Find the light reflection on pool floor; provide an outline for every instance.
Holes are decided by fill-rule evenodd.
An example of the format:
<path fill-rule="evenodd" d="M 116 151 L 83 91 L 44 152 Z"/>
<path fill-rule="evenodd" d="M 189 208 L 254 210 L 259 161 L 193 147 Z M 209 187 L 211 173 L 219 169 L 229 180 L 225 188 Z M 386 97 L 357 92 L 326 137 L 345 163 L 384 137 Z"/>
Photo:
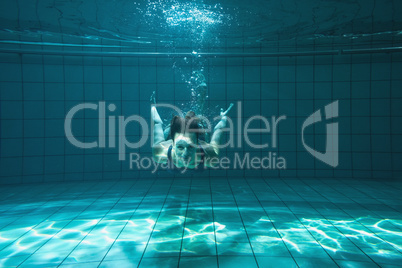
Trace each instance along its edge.
<path fill-rule="evenodd" d="M 331 180 L 261 179 L 212 179 L 173 179 L 89 182 L 13 186 L 1 187 L 0 220 L 0 267 L 47 266 L 77 266 L 166 267 L 188 266 L 197 267 L 266 267 L 273 266 L 294 267 L 327 266 L 354 267 L 397 267 L 402 261 L 402 245 L 401 184 L 390 182 L 354 180 L 342 181 Z"/>

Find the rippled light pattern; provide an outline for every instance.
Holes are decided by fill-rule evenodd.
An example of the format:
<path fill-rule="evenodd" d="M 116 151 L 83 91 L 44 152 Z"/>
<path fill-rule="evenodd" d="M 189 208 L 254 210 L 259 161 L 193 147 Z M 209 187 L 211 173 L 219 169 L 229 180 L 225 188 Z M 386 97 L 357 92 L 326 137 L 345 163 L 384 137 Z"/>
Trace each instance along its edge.
<path fill-rule="evenodd" d="M 62 185 L 52 185 L 53 190 L 37 199 L 34 194 L 46 186 L 38 185 L 23 193 L 15 194 L 11 191 L 18 191 L 18 187 L 2 190 L 9 193 L 9 198 L 0 207 L 0 266 L 51 266 L 77 264 L 88 266 L 114 266 L 119 265 L 147 267 L 151 265 L 161 265 L 167 261 L 173 266 L 189 261 L 196 261 L 201 264 L 214 266 L 225 263 L 263 266 L 280 262 L 287 266 L 302 266 L 311 264 L 352 266 L 361 265 L 394 265 L 402 262 L 402 220 L 400 215 L 384 204 L 382 210 L 391 212 L 393 218 L 383 218 L 381 209 L 372 211 L 363 208 L 366 203 L 359 204 L 360 209 L 350 209 L 350 204 L 310 201 L 308 196 L 297 202 L 283 194 L 290 190 L 277 188 L 275 192 L 260 192 L 264 188 L 255 181 L 237 180 L 233 182 L 222 180 L 211 182 L 203 180 L 184 180 L 177 182 L 170 180 L 152 181 L 120 181 L 110 190 L 111 183 L 105 182 L 93 183 L 98 186 L 93 191 L 88 183 L 80 183 L 65 193 L 56 189 Z M 346 197 L 339 193 L 341 199 Z M 350 198 L 351 204 L 356 205 Z M 334 206 L 339 208 L 327 209 Z"/>

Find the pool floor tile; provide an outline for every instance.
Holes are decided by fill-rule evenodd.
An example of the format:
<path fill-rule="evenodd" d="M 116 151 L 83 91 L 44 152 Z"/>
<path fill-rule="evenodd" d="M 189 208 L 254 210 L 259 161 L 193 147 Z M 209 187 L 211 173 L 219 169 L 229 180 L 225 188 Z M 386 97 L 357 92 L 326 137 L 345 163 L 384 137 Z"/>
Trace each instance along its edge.
<path fill-rule="evenodd" d="M 402 182 L 350 179 L 255 178 L 211 179 L 200 178 L 170 178 L 60 183 L 31 185 L 4 186 L 0 191 L 8 195 L 0 204 L 0 236 L 0 266 L 23 267 L 41 266 L 50 267 L 144 267 L 269 267 L 273 266 L 290 267 L 397 267 L 402 261 L 401 222 Z"/>

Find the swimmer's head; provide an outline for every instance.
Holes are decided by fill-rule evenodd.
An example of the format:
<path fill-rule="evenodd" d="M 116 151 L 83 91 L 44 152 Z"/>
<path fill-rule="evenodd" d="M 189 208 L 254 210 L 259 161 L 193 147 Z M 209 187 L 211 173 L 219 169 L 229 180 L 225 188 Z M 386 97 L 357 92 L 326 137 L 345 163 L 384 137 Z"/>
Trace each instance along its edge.
<path fill-rule="evenodd" d="M 173 148 L 174 146 L 176 156 L 181 160 L 186 163 L 194 160 L 197 152 L 198 143 L 198 139 L 204 134 L 204 130 L 200 119 L 196 117 L 194 112 L 191 111 L 186 114 L 185 118 L 177 116 L 173 117 L 170 128 L 170 135 L 173 140 Z"/>
<path fill-rule="evenodd" d="M 186 134 L 177 133 L 174 140 L 173 144 L 175 151 L 175 155 L 184 163 L 189 163 L 195 160 L 196 155 L 197 151 L 197 144 L 194 137 L 194 134 L 190 134 L 186 133 Z"/>

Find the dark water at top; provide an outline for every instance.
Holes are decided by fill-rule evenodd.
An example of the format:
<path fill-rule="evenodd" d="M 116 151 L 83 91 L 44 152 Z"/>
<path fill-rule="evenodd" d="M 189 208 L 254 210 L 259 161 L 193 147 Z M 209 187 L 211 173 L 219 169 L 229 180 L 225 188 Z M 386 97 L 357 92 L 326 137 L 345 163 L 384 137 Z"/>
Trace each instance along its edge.
<path fill-rule="evenodd" d="M 2 43 L 34 44 L 59 46 L 61 45 L 111 48 L 130 49 L 140 47 L 147 51 L 166 49 L 171 52 L 180 52 L 180 48 L 192 49 L 195 53 L 242 47 L 266 47 L 284 50 L 295 46 L 300 47 L 340 47 L 352 44 L 356 46 L 388 46 L 401 38 L 402 28 L 401 4 L 396 1 L 299 1 L 295 0 L 273 1 L 255 1 L 249 2 L 240 0 L 206 1 L 179 1 L 175 0 L 161 1 L 111 1 L 101 0 L 79 1 L 39 1 L 22 0 L 1 2 L 0 37 Z"/>

